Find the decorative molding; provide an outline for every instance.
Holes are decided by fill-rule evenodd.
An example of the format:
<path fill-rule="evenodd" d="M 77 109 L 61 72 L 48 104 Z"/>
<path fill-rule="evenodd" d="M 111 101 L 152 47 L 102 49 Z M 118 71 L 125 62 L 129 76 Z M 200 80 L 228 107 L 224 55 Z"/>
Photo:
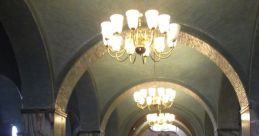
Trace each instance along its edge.
<path fill-rule="evenodd" d="M 229 80 L 233 87 L 238 98 L 239 103 L 241 107 L 241 111 L 248 106 L 248 101 L 244 87 L 238 75 L 234 69 L 224 56 L 219 52 L 207 43 L 194 36 L 191 35 L 184 32 L 181 32 L 179 36 L 179 42 L 184 45 L 188 47 L 196 49 L 198 51 L 209 58 L 211 60 L 220 68 Z M 105 47 L 101 45 L 101 41 L 95 46 L 91 48 L 79 58 L 68 72 L 65 77 L 58 92 L 58 93 L 55 105 L 55 109 L 58 110 L 65 111 L 68 101 L 75 86 L 80 79 L 82 75 L 86 72 L 87 68 L 94 63 L 106 53 L 106 51 Z"/>
<path fill-rule="evenodd" d="M 238 75 L 234 69 L 229 62 L 225 59 L 223 55 L 207 43 L 203 41 L 198 38 L 186 33 L 182 32 L 181 32 L 179 36 L 179 43 L 195 49 L 201 53 L 206 56 L 216 64 L 223 72 L 229 80 L 233 87 L 238 98 L 240 104 L 241 110 L 243 109 L 249 105 L 245 90 L 243 85 Z"/>
<path fill-rule="evenodd" d="M 60 88 L 58 92 L 58 95 L 56 101 L 55 108 L 58 110 L 65 111 L 66 109 L 67 104 L 71 94 L 75 86 L 80 79 L 81 77 L 86 71 L 88 67 L 89 66 L 96 62 L 98 58 L 101 58 L 106 52 L 106 48 L 103 46 L 99 45 L 100 43 L 94 47 L 90 49 L 78 59 L 71 69 L 68 72 L 65 78 L 62 83 Z"/>

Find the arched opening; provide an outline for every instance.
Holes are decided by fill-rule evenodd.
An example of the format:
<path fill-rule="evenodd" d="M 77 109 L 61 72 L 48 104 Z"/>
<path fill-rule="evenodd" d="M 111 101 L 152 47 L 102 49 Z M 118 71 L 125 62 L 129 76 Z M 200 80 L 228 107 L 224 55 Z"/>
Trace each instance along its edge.
<path fill-rule="evenodd" d="M 111 117 L 109 116 L 113 115 L 116 110 L 116 108 L 120 105 L 126 100 L 133 96 L 133 93 L 138 90 L 143 88 L 147 88 L 155 86 L 162 86 L 166 88 L 172 88 L 176 90 L 179 90 L 175 93 L 179 93 L 183 92 L 184 94 L 189 96 L 199 103 L 206 112 L 210 121 L 211 121 L 213 131 L 216 130 L 217 130 L 217 123 L 214 115 L 211 108 L 207 105 L 207 103 L 191 90 L 179 84 L 170 82 L 162 81 L 148 81 L 150 82 L 145 82 L 134 86 L 128 89 L 114 99 L 114 101 L 112 102 L 104 113 L 105 113 L 102 118 L 101 125 L 101 131 L 106 133 L 106 128 L 108 124 Z M 136 116 L 137 116 L 138 113 L 140 117 L 141 116 L 147 112 L 148 113 L 149 112 L 148 110 L 141 113 L 140 111 L 136 111 L 138 112 L 133 114 Z M 178 106 L 173 106 L 172 110 L 176 109 L 176 111 L 180 111 L 183 110 L 179 107 L 178 109 Z M 135 122 L 131 117 L 132 123 L 126 123 L 129 124 L 135 124 L 136 120 Z M 179 115 L 183 116 L 183 113 L 179 112 Z M 203 128 L 196 128 L 197 131 Z M 198 133 L 196 134 L 191 134 L 194 135 L 202 135 Z M 195 126 L 193 123 L 193 127 L 198 126 L 197 123 Z M 189 116 L 193 116 L 189 114 L 185 117 Z M 215 134 L 212 135 L 217 135 L 217 131 Z M 120 126 L 120 129 L 122 129 L 122 126 Z M 195 118 L 194 116 L 191 118 Z M 195 121 L 191 121 L 189 122 L 193 122 Z M 190 117 L 189 120 L 191 120 Z M 132 128 L 132 126 L 129 127 Z"/>
<path fill-rule="evenodd" d="M 241 109 L 245 109 L 248 105 L 248 101 L 246 95 L 245 89 L 237 73 L 232 66 L 224 56 L 210 45 L 196 37 L 191 35 L 184 32 L 182 32 L 179 37 L 179 42 L 184 45 L 188 47 L 196 49 L 199 52 L 207 57 L 219 67 L 228 79 L 233 87 L 237 96 Z M 71 69 L 70 69 L 62 83 L 61 87 L 60 87 L 56 101 L 56 109 L 65 111 L 64 110 L 67 104 L 67 99 L 63 99 L 65 98 L 63 97 L 68 98 L 71 94 L 72 90 L 80 78 L 83 74 L 89 67 L 91 65 L 97 61 L 101 56 L 105 54 L 105 50 L 101 45 L 97 44 L 98 45 L 94 47 L 89 50 L 79 58 Z M 101 119 L 105 120 L 105 117 Z"/>

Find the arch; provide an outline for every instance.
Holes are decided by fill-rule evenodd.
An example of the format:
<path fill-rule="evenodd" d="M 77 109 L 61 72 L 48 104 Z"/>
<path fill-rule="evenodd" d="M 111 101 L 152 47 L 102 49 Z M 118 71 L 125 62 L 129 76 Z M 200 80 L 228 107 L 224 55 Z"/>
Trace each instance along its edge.
<path fill-rule="evenodd" d="M 203 127 L 201 123 L 197 117 L 197 115 L 195 115 L 189 110 L 185 108 L 178 104 L 174 103 L 174 104 L 173 108 L 170 108 L 170 110 L 166 110 L 169 112 L 175 114 L 177 120 L 184 124 L 190 131 L 193 135 L 194 136 L 201 136 L 203 132 L 198 130 L 202 130 L 202 126 Z M 125 128 L 126 128 L 125 134 L 131 134 L 139 127 L 141 123 L 146 122 L 145 114 L 151 113 L 147 110 L 142 110 L 144 111 L 140 112 L 139 113 L 140 109 L 130 114 L 129 119 L 130 119 L 129 122 L 125 123 L 127 124 Z M 120 127 L 123 129 L 123 126 Z"/>
<path fill-rule="evenodd" d="M 41 108 L 41 107 L 48 108 L 54 108 L 54 102 L 53 91 L 54 91 L 52 73 L 52 68 L 50 59 L 48 56 L 48 52 L 42 36 L 36 21 L 37 21 L 33 16 L 31 11 L 28 7 L 25 1 L 8 0 L 0 0 L 0 16 L 1 22 L 7 34 L 10 41 L 16 57 L 17 64 L 19 68 L 19 72 L 21 81 L 21 91 L 24 97 L 23 103 L 25 108 L 32 108 L 36 107 Z"/>
<path fill-rule="evenodd" d="M 101 123 L 101 128 L 100 126 L 101 132 L 103 132 L 104 134 L 106 126 L 111 115 L 115 108 L 125 99 L 126 99 L 137 90 L 139 90 L 143 88 L 148 88 L 154 86 L 162 86 L 166 88 L 173 88 L 177 90 L 181 90 L 186 94 L 187 94 L 196 100 L 204 109 L 210 118 L 211 121 L 214 129 L 215 130 L 217 129 L 217 125 L 216 120 L 209 106 L 196 94 L 191 90 L 181 85 L 175 83 L 162 81 L 153 81 L 149 82 L 145 82 L 132 87 L 127 90 L 119 96 L 110 104 L 102 118 Z"/>
<path fill-rule="evenodd" d="M 241 110 L 246 108 L 248 105 L 248 100 L 244 86 L 238 74 L 226 58 L 210 44 L 196 37 L 185 32 L 181 32 L 179 36 L 179 42 L 182 44 L 195 49 L 198 51 L 202 54 L 206 56 L 211 60 L 221 69 L 228 79 L 233 87 L 238 98 L 239 103 L 241 108 Z M 89 66 L 96 62 L 98 58 L 102 57 L 106 52 L 106 51 L 105 47 L 101 45 L 100 41 L 95 47 L 93 47 L 87 51 L 79 58 L 78 59 L 71 68 L 66 75 L 58 91 L 57 100 L 56 98 L 55 108 L 58 110 L 65 111 L 68 101 L 69 98 L 73 90 L 73 89 L 81 77 L 87 70 Z M 206 37 L 211 40 L 209 41 L 214 41 L 211 37 Z M 182 26 L 185 27 L 187 26 Z"/>

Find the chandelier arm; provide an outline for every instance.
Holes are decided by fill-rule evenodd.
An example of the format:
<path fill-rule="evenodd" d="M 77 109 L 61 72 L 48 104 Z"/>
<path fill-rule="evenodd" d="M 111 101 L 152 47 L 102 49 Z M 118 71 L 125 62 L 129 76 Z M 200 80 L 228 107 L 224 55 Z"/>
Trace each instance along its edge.
<path fill-rule="evenodd" d="M 125 54 L 126 50 L 124 49 L 118 52 L 116 52 L 116 58 L 120 58 L 121 57 Z"/>
<path fill-rule="evenodd" d="M 173 49 L 171 49 L 169 53 L 168 51 L 168 54 L 160 54 L 160 58 L 163 59 L 165 59 L 171 56 Z"/>
<path fill-rule="evenodd" d="M 136 58 L 136 54 L 134 52 L 134 55 L 130 54 L 129 57 L 130 62 L 133 63 L 135 62 Z M 134 56 L 134 59 L 132 59 L 132 56 Z"/>
<path fill-rule="evenodd" d="M 107 47 L 108 49 L 107 50 L 109 51 L 107 51 L 110 55 L 111 56 L 114 58 L 119 58 L 125 54 L 126 50 L 124 49 L 117 52 L 116 51 L 112 51 L 111 47 Z"/>
<path fill-rule="evenodd" d="M 174 47 L 170 47 L 170 49 L 164 52 L 163 52 L 159 54 L 166 55 L 170 53 L 174 50 Z"/>
<path fill-rule="evenodd" d="M 142 55 L 142 60 L 143 64 L 145 64 L 147 60 L 147 57 Z"/>
<path fill-rule="evenodd" d="M 148 106 L 145 104 L 141 104 L 137 103 L 137 106 L 142 109 L 146 108 Z"/>
<path fill-rule="evenodd" d="M 138 29 L 134 30 L 130 30 L 130 32 L 133 42 L 135 49 L 137 44 L 136 41 L 135 33 L 138 33 Z"/>
<path fill-rule="evenodd" d="M 107 51 L 111 57 L 116 58 L 116 53 L 112 51 L 110 47 L 108 45 L 107 50 Z"/>
<path fill-rule="evenodd" d="M 160 59 L 165 59 L 169 57 L 174 49 L 175 48 L 169 48 L 171 49 L 166 52 L 158 53 L 154 48 L 154 52 L 155 56 L 156 56 Z"/>
<path fill-rule="evenodd" d="M 150 54 L 152 55 L 150 55 L 152 60 L 155 62 L 159 62 L 161 58 L 156 59 L 155 57 L 157 56 Z M 153 54 L 155 54 L 154 52 Z"/>
<path fill-rule="evenodd" d="M 120 62 L 122 62 L 126 61 L 129 57 L 129 55 L 125 55 L 127 56 L 124 58 L 116 57 L 116 60 Z"/>

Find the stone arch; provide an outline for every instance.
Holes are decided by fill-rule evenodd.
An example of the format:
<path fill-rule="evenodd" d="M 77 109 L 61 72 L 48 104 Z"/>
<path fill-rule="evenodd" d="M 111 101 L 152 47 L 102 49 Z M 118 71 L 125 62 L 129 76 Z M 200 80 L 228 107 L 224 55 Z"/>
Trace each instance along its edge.
<path fill-rule="evenodd" d="M 8 36 L 13 50 L 16 57 L 16 61 L 19 68 L 19 72 L 21 81 L 21 92 L 24 97 L 23 103 L 25 108 L 41 107 L 48 108 L 54 108 L 54 103 L 53 90 L 54 92 L 52 73 L 52 68 L 50 59 L 48 55 L 48 51 L 44 42 L 43 36 L 41 35 L 39 27 L 37 24 L 37 19 L 33 17 L 32 13 L 25 1 L 7 0 L 2 0 L 0 3 L 0 15 L 1 23 Z M 13 23 L 13 19 L 20 23 Z M 37 99 L 30 99 L 35 98 Z"/>
<path fill-rule="evenodd" d="M 238 74 L 231 64 L 229 62 L 224 56 L 222 53 L 221 53 L 211 45 L 208 43 L 192 35 L 185 32 L 181 32 L 179 36 L 179 42 L 191 48 L 195 49 L 202 54 L 206 56 L 212 61 L 221 69 L 228 79 L 233 87 L 238 98 L 239 103 L 241 108 L 241 110 L 246 108 L 248 105 L 248 97 L 247 99 L 245 88 Z M 103 45 L 102 47 L 100 42 L 94 47 L 93 47 L 80 56 L 68 72 L 65 77 L 58 91 L 57 100 L 56 98 L 55 108 L 58 110 L 65 111 L 67 104 L 69 98 L 74 87 L 81 77 L 87 70 L 89 66 L 96 62 L 98 58 L 102 57 L 106 52 L 106 50 Z M 207 37 L 211 41 L 216 41 L 211 38 Z M 188 29 L 188 27 L 186 26 L 182 26 L 186 29 Z M 198 33 L 200 32 L 196 31 L 194 31 Z"/>
<path fill-rule="evenodd" d="M 218 129 L 217 128 L 217 125 L 216 120 L 209 106 L 196 94 L 191 90 L 190 89 L 183 86 L 182 85 L 170 82 L 160 81 L 153 81 L 149 82 L 145 82 L 137 85 L 130 88 L 120 95 L 110 104 L 102 118 L 101 123 L 101 132 L 104 133 L 105 131 L 106 126 L 110 117 L 112 113 L 115 109 L 122 101 L 126 99 L 134 93 L 135 91 L 145 87 L 149 87 L 158 85 L 161 86 L 168 88 L 173 88 L 177 90 L 181 90 L 186 94 L 190 96 L 196 100 L 204 109 L 208 115 L 212 123 L 214 130 Z"/>

